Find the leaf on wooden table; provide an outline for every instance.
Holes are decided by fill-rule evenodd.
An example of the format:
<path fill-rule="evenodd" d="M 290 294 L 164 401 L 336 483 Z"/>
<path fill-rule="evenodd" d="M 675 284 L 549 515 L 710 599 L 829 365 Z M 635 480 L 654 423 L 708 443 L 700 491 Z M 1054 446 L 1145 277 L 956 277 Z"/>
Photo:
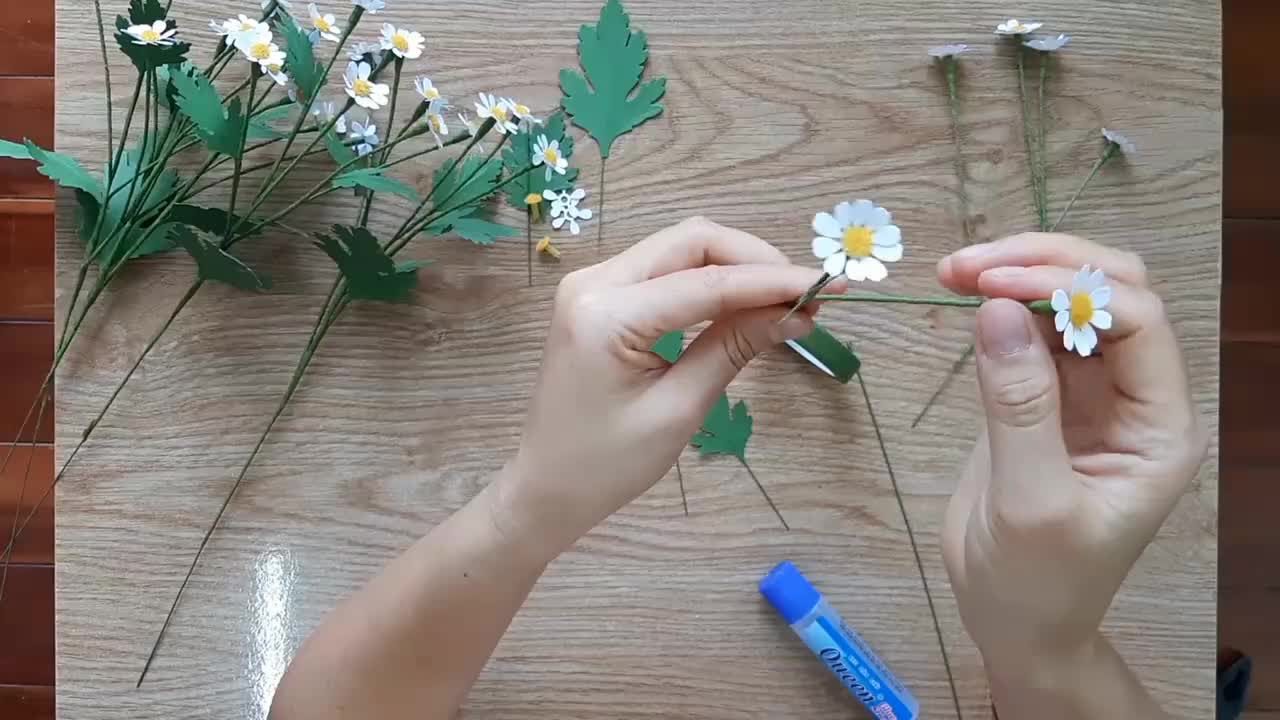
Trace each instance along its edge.
<path fill-rule="evenodd" d="M 166 218 L 171 221 L 181 223 L 214 236 L 223 236 L 227 228 L 227 211 L 220 208 L 210 208 L 187 204 L 178 204 L 173 207 Z M 233 215 L 233 221 L 238 233 L 244 233 L 245 228 L 255 221 L 251 219 L 246 222 L 246 217 L 239 215 Z M 257 227 L 251 232 L 238 235 L 242 238 L 250 237 L 261 234 L 265 228 Z"/>
<path fill-rule="evenodd" d="M 22 144 L 0 139 L 0 157 L 23 160 L 33 160 L 39 162 L 38 171 L 62 187 L 82 190 L 100 199 L 104 194 L 101 183 L 72 157 L 43 149 L 28 140 Z"/>
<path fill-rule="evenodd" d="M 376 192 L 387 192 L 404 197 L 415 203 L 420 203 L 422 198 L 415 189 L 398 179 L 383 175 L 384 168 L 361 168 L 347 171 L 335 178 L 332 182 L 334 188 L 348 188 L 361 187 Z"/>
<path fill-rule="evenodd" d="M 234 98 L 225 106 L 209 79 L 198 69 L 190 67 L 170 73 L 170 82 L 177 91 L 176 102 L 180 110 L 191 119 L 200 138 L 211 151 L 236 158 L 243 154 L 242 137 L 245 130 L 246 118 L 242 115 L 240 98 Z"/>
<path fill-rule="evenodd" d="M 346 166 L 353 162 L 357 159 L 357 155 L 353 149 L 345 144 L 340 136 L 331 128 L 324 135 L 323 140 L 330 155 L 339 166 Z"/>
<path fill-rule="evenodd" d="M 255 291 L 262 291 L 271 288 L 271 281 L 269 276 L 257 272 L 237 258 L 220 248 L 218 244 L 207 239 L 185 225 L 175 224 L 176 228 L 172 235 L 176 244 L 186 250 L 196 262 L 198 275 L 201 280 L 220 282 L 241 289 Z"/>
<path fill-rule="evenodd" d="M 734 456 L 745 462 L 745 452 L 748 441 L 752 434 L 753 419 L 749 413 L 745 401 L 740 401 L 731 408 L 727 394 L 722 394 L 703 423 L 702 429 L 692 438 L 691 443 L 703 455 L 725 454 Z"/>
<path fill-rule="evenodd" d="M 568 67 L 560 71 L 560 84 L 564 94 L 561 103 L 575 124 L 587 130 L 597 142 L 602 157 L 607 157 L 616 138 L 661 113 L 664 107 L 657 102 L 665 94 L 666 79 L 661 77 L 648 81 L 631 96 L 638 85 L 648 59 L 647 38 L 643 31 L 631 31 L 629 18 L 619 0 L 607 0 L 596 26 L 582 25 L 579 34 L 579 59 L 586 76 Z"/>
<path fill-rule="evenodd" d="M 249 121 L 248 138 L 255 140 L 263 140 L 282 139 L 288 137 L 288 132 L 274 127 L 270 124 L 289 117 L 295 108 L 294 104 L 290 103 L 262 111 L 252 116 Z"/>
<path fill-rule="evenodd" d="M 158 20 L 166 20 L 166 10 L 159 0 L 131 0 L 129 7 L 129 21 L 133 25 L 151 24 Z"/>
<path fill-rule="evenodd" d="M 479 217 L 463 217 L 452 221 L 452 231 L 462 238 L 476 244 L 485 246 L 494 244 L 499 237 L 512 237 L 521 234 L 517 229 Z"/>
<path fill-rule="evenodd" d="M 556 113 L 547 119 L 543 126 L 536 127 L 529 124 L 522 124 L 520 131 L 511 137 L 503 151 L 503 165 L 509 176 L 525 170 L 530 165 L 538 136 L 545 135 L 549 141 L 558 141 L 561 156 L 567 160 L 571 159 L 574 149 L 574 139 L 565 132 L 564 114 Z M 528 207 L 524 199 L 531 194 L 541 197 L 543 191 L 549 189 L 555 192 L 565 191 L 573 187 L 579 173 L 577 168 L 569 167 L 563 175 L 556 173 L 548 181 L 543 167 L 537 167 L 522 178 L 504 186 L 508 204 L 524 212 Z"/>
<path fill-rule="evenodd" d="M 399 303 L 408 302 L 417 283 L 417 269 L 422 265 L 418 263 L 402 263 L 397 265 L 382 247 L 378 240 L 367 228 L 334 225 L 330 234 L 316 234 L 319 241 L 315 244 L 333 259 L 347 282 L 349 295 L 353 298 Z"/>
<path fill-rule="evenodd" d="M 306 32 L 286 13 L 278 13 L 277 30 L 284 39 L 286 58 L 286 65 L 295 83 L 299 98 L 305 101 L 312 99 L 326 81 L 325 66 L 316 59 L 313 46 Z"/>
<path fill-rule="evenodd" d="M 424 228 L 423 233 L 430 235 L 442 235 L 454 230 L 460 220 L 476 216 L 481 211 L 483 202 L 494 193 L 504 164 L 495 158 L 487 161 L 480 157 L 470 156 L 455 165 L 447 164 L 438 169 L 434 176 L 434 187 L 432 191 L 433 212 L 446 211 Z"/>

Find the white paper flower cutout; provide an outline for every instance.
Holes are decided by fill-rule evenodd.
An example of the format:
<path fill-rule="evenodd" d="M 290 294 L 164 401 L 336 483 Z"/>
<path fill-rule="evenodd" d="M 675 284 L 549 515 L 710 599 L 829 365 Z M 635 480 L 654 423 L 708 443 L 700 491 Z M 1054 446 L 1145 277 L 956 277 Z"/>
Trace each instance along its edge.
<path fill-rule="evenodd" d="M 518 132 L 518 126 L 512 120 L 515 114 L 514 109 L 505 102 L 498 99 L 493 95 L 480 92 L 479 97 L 479 102 L 475 103 L 475 108 L 478 116 L 481 121 L 492 118 L 494 122 L 494 127 L 500 134 L 514 133 Z"/>
<path fill-rule="evenodd" d="M 1116 145 L 1124 155 L 1132 155 L 1137 152 L 1136 145 L 1126 136 L 1118 132 L 1103 128 L 1102 133 L 1106 141 Z"/>
<path fill-rule="evenodd" d="M 157 20 L 149 25 L 145 24 L 133 25 L 125 29 L 125 33 L 133 38 L 133 44 L 167 46 L 174 44 L 173 36 L 178 32 L 176 28 L 169 29 L 165 20 Z"/>
<path fill-rule="evenodd" d="M 1016 19 L 1010 19 L 997 25 L 995 33 L 999 35 L 1006 35 L 1015 36 L 1026 35 L 1036 31 L 1044 25 L 1040 22 L 1022 22 Z"/>
<path fill-rule="evenodd" d="M 1059 34 L 1056 36 L 1050 36 L 1034 38 L 1023 43 L 1027 47 L 1042 52 L 1054 52 L 1068 45 L 1071 40 L 1070 36 L 1063 34 Z"/>
<path fill-rule="evenodd" d="M 367 115 L 364 122 L 355 121 L 351 122 L 351 131 L 348 139 L 361 141 L 356 145 L 357 154 L 362 157 L 372 153 L 381 142 L 377 134 L 377 128 L 372 118 Z"/>
<path fill-rule="evenodd" d="M 424 36 L 418 32 L 396 27 L 389 23 L 385 23 L 382 28 L 380 44 L 382 49 L 390 51 L 398 57 L 411 60 L 419 58 L 422 54 L 425 41 Z"/>
<path fill-rule="evenodd" d="M 552 179 L 553 173 L 566 174 L 568 162 L 561 152 L 559 140 L 549 140 L 545 134 L 540 134 L 535 144 L 532 155 L 532 164 L 536 166 L 546 164 L 545 178 L 548 182 Z"/>
<path fill-rule="evenodd" d="M 902 258 L 903 252 L 900 229 L 893 224 L 890 212 L 868 200 L 862 199 L 855 202 L 843 202 L 834 207 L 834 214 L 824 212 L 816 213 L 812 226 L 818 236 L 812 240 L 813 255 L 823 260 L 823 271 L 834 278 L 844 274 L 854 281 L 880 281 L 888 275 L 884 262 L 896 262 Z"/>
<path fill-rule="evenodd" d="M 370 78 L 372 67 L 366 62 L 350 62 L 344 75 L 344 82 L 347 94 L 361 107 L 371 110 L 376 110 L 387 104 L 389 100 L 390 88 L 385 84 L 373 82 Z"/>
<path fill-rule="evenodd" d="M 1074 277 L 1069 291 L 1060 289 L 1054 291 L 1050 304 L 1055 312 L 1055 327 L 1063 336 L 1063 345 L 1068 352 L 1073 350 L 1083 357 L 1089 356 L 1099 343 L 1095 329 L 1108 331 L 1112 326 L 1113 316 L 1104 309 L 1111 300 L 1112 290 L 1106 283 L 1105 275 L 1101 269 L 1093 270 L 1086 264 Z"/>
<path fill-rule="evenodd" d="M 559 230 L 567 223 L 571 233 L 577 236 L 580 232 L 579 220 L 585 221 L 592 219 L 593 213 L 590 209 L 579 208 L 579 204 L 586 194 L 585 190 L 578 188 L 571 192 L 567 191 L 558 193 L 551 190 L 544 190 L 543 197 L 551 201 L 550 214 L 552 218 L 552 227 Z"/>
<path fill-rule="evenodd" d="M 966 44 L 945 44 L 929 48 L 928 55 L 934 58 L 941 59 L 956 57 L 965 53 L 972 49 Z"/>
<path fill-rule="evenodd" d="M 320 12 L 315 3 L 310 3 L 308 8 L 312 29 L 308 36 L 314 44 L 319 37 L 332 42 L 340 42 L 342 31 L 334 15 Z"/>

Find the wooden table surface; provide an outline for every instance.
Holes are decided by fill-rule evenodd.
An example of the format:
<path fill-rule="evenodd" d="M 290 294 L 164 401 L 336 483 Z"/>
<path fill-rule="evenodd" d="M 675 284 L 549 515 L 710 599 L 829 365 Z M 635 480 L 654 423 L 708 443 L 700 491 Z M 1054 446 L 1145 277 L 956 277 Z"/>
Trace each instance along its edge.
<path fill-rule="evenodd" d="M 205 288 L 149 358 L 58 489 L 56 565 L 59 709 L 67 718 L 264 717 L 275 683 L 301 639 L 339 599 L 478 491 L 516 446 L 556 283 L 564 273 L 620 250 L 664 224 L 699 213 L 758 234 L 808 263 L 809 219 L 840 200 L 868 196 L 893 210 L 908 252 L 877 291 L 933 294 L 933 262 L 962 245 L 944 85 L 923 50 L 946 41 L 970 42 L 978 51 L 964 60 L 965 159 L 980 240 L 1028 229 L 1033 223 L 1011 56 L 990 33 L 1004 6 L 924 0 L 904 15 L 898 3 L 631 0 L 633 21 L 650 34 L 653 72 L 668 75 L 667 113 L 619 143 L 608 168 L 605 242 L 563 236 L 564 262 L 537 266 L 533 288 L 526 285 L 523 240 L 482 249 L 454 239 L 418 244 L 413 256 L 436 261 L 412 307 L 357 307 L 337 326 L 208 548 L 145 684 L 133 685 L 193 552 L 285 384 L 334 271 L 328 259 L 293 235 L 246 243 L 246 256 L 278 280 L 270 297 Z M 799 562 L 920 698 L 928 718 L 954 717 L 942 660 L 894 494 L 858 386 L 839 386 L 783 352 L 754 363 L 729 390 L 751 404 L 756 430 L 748 458 L 793 528 L 785 532 L 736 462 L 683 456 L 690 515 L 684 516 L 674 473 L 552 565 L 481 678 L 466 708 L 476 717 L 803 717 L 850 712 L 851 702 L 757 596 L 754 582 L 777 560 Z M 1143 253 L 1184 344 L 1196 395 L 1216 434 L 1221 141 L 1219 20 L 1216 3 L 1182 0 L 1162 4 L 1053 0 L 1038 8 L 1052 29 L 1075 35 L 1053 78 L 1050 141 L 1052 207 L 1060 209 L 1100 151 L 1099 126 L 1119 128 L 1139 143 L 1140 155 L 1104 171 L 1063 228 Z M 827 310 L 826 323 L 856 345 L 936 599 L 966 718 L 988 716 L 986 685 L 978 655 L 961 627 L 938 549 L 942 510 L 979 425 L 972 372 L 966 372 L 916 431 L 910 421 L 969 338 L 971 311 L 849 306 Z M 1208 717 L 1214 687 L 1217 445 L 1208 462 L 1116 599 L 1106 629 L 1152 689 L 1178 717 Z M 574 63 L 577 24 L 595 20 L 597 1 L 423 5 L 393 0 L 383 17 L 426 33 L 429 51 L 417 67 L 460 104 L 480 89 L 513 94 L 540 111 L 557 103 L 556 71 Z M 177 255 L 142 262 L 103 303 L 58 376 L 57 456 L 61 459 L 192 278 L 191 261 Z M 57 147 L 96 169 L 103 155 L 102 80 L 90 5 L 58 0 Z M 69 197 L 63 196 L 58 215 L 59 305 L 64 308 L 81 254 Z M 184 33 L 210 52 L 207 19 L 247 10 L 252 3 L 175 3 Z M 293 219 L 307 230 L 353 217 L 345 201 Z M 591 142 L 576 155 L 593 209 L 600 194 Z M 118 114 L 133 80 L 122 57 L 112 58 Z M 381 202 L 375 229 L 399 221 L 406 207 Z M 403 176 L 421 185 L 432 167 L 422 164 Z"/>

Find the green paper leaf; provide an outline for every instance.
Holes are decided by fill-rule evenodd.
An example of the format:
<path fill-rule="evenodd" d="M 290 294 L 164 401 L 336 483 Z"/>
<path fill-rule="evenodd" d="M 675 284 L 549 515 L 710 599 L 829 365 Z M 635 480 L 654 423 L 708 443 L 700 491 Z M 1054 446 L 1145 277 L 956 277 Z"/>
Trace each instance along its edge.
<path fill-rule="evenodd" d="M 586 76 L 568 67 L 560 71 L 560 83 L 564 94 L 561 103 L 576 125 L 585 129 L 597 142 L 602 157 L 607 157 L 615 139 L 661 113 L 664 107 L 657 102 L 665 94 L 666 78 L 653 79 L 641 86 L 633 97 L 629 97 L 638 85 L 648 59 L 647 38 L 642 31 L 631 32 L 629 18 L 619 0 L 607 0 L 596 26 L 582 25 L 579 34 L 579 58 Z"/>
<path fill-rule="evenodd" d="M 504 237 L 513 237 L 520 234 L 517 229 L 477 217 L 462 217 L 453 222 L 452 231 L 462 238 L 478 245 L 486 246 L 495 244 L 497 238 Z"/>
<path fill-rule="evenodd" d="M 678 330 L 664 334 L 654 345 L 650 350 L 668 362 L 672 363 L 676 362 L 683 352 L 684 334 L 684 330 Z"/>
<path fill-rule="evenodd" d="M 496 159 L 486 161 L 481 157 L 469 156 L 450 171 L 451 165 L 447 164 L 438 169 L 434 176 L 434 188 L 432 192 L 433 211 L 448 210 L 447 214 L 435 219 L 422 231 L 429 235 L 442 235 L 452 231 L 460 220 L 474 216 L 479 212 L 484 201 L 494 193 L 503 168 L 502 162 Z"/>
<path fill-rule="evenodd" d="M 278 13 L 277 31 L 284 39 L 287 66 L 296 86 L 299 98 L 304 102 L 313 98 L 326 81 L 325 66 L 316 59 L 313 46 L 306 32 L 286 13 Z"/>
<path fill-rule="evenodd" d="M 348 293 L 352 298 L 401 303 L 411 300 L 411 292 L 417 283 L 417 270 L 421 265 L 417 263 L 403 263 L 398 265 L 386 253 L 375 236 L 367 228 L 334 225 L 331 235 L 317 234 L 319 241 L 315 244 L 334 260 L 348 284 Z"/>
<path fill-rule="evenodd" d="M 262 291 L 271 288 L 271 280 L 267 275 L 258 273 L 237 258 L 224 251 L 215 243 L 194 232 L 186 225 L 176 225 L 174 240 L 176 244 L 186 250 L 196 262 L 198 275 L 201 280 L 220 282 L 241 289 L 255 291 Z"/>
<path fill-rule="evenodd" d="M 139 175 L 139 149 L 131 148 L 124 152 L 111 180 L 111 196 L 97 238 L 89 237 L 97 223 L 97 216 L 101 207 L 100 196 L 80 190 L 76 194 L 82 217 L 80 233 L 88 252 L 94 254 L 99 265 L 110 266 L 123 260 L 172 249 L 173 245 L 169 237 L 169 229 L 161 229 L 149 234 L 149 226 L 134 227 L 124 233 L 116 234 L 115 230 L 122 221 L 130 203 L 130 186 L 133 185 L 132 213 L 146 213 L 159 209 L 170 200 L 178 184 L 177 172 L 162 166 L 152 168 L 149 172 L 159 172 L 146 198 L 139 197 L 149 183 L 148 177 Z M 143 243 L 127 259 L 122 255 L 139 242 Z M 109 242 L 111 246 L 97 249 L 100 242 Z M 161 218 L 166 221 L 172 218 Z"/>
<path fill-rule="evenodd" d="M 332 128 L 331 129 L 325 133 L 323 139 L 327 149 L 331 156 L 339 166 L 344 166 L 356 160 L 357 156 L 354 150 L 347 146 Z"/>
<path fill-rule="evenodd" d="M 248 139 L 263 140 L 282 139 L 288 137 L 288 132 L 277 129 L 269 124 L 289 117 L 294 109 L 294 104 L 285 104 L 260 112 L 252 117 L 249 122 Z"/>
<path fill-rule="evenodd" d="M 82 190 L 100 199 L 104 194 L 101 183 L 72 157 L 43 149 L 28 140 L 22 144 L 0 139 L 0 157 L 22 160 L 33 160 L 39 162 L 38 172 L 53 180 L 57 184 L 65 188 Z"/>
<path fill-rule="evenodd" d="M 571 159 L 574 149 L 573 137 L 565 134 L 565 122 L 563 114 L 555 113 L 539 128 L 523 123 L 519 132 L 511 136 L 502 154 L 503 164 L 508 175 L 515 175 L 529 166 L 538 136 L 545 134 L 549 141 L 559 141 L 561 154 L 567 160 Z M 524 199 L 530 194 L 542 195 L 543 191 L 549 189 L 556 193 L 571 189 L 578 178 L 579 170 L 573 167 L 567 168 L 565 174 L 554 173 L 548 182 L 544 167 L 537 167 L 522 178 L 505 186 L 505 194 L 509 205 L 521 211 L 528 210 Z M 543 213 L 544 220 L 548 214 Z"/>
<path fill-rule="evenodd" d="M 406 198 L 415 203 L 420 203 L 423 199 L 411 186 L 397 179 L 383 175 L 384 168 L 362 168 L 347 171 L 335 178 L 332 182 L 334 188 L 347 188 L 362 187 L 375 192 L 387 192 L 399 195 Z"/>
<path fill-rule="evenodd" d="M 242 156 L 243 148 L 241 143 L 246 121 L 241 112 L 240 98 L 234 98 L 225 108 L 220 97 L 207 77 L 196 68 L 192 67 L 171 73 L 170 81 L 177 92 L 176 104 L 195 124 L 197 133 L 211 151 L 235 158 Z"/>
<path fill-rule="evenodd" d="M 158 20 L 166 19 L 165 7 L 157 0 L 131 0 L 129 7 L 129 22 L 134 25 L 151 24 Z"/>
<path fill-rule="evenodd" d="M 184 224 L 203 232 L 219 237 L 225 234 L 227 227 L 227 213 L 224 209 L 216 208 L 209 208 L 186 204 L 180 204 L 174 206 L 167 216 L 168 220 Z M 239 229 L 239 233 L 244 231 L 245 216 L 235 215 L 233 222 Z M 246 238 L 261 234 L 266 227 L 259 227 L 253 231 L 239 237 Z"/>
<path fill-rule="evenodd" d="M 703 423 L 703 428 L 691 439 L 691 444 L 698 449 L 702 455 L 726 454 L 735 456 L 744 462 L 746 447 L 753 430 L 753 419 L 749 413 L 745 401 L 740 401 L 731 408 L 727 394 L 722 394 Z"/>
<path fill-rule="evenodd" d="M 167 65 L 180 65 L 186 61 L 186 56 L 192 46 L 188 43 L 175 40 L 171 45 L 158 45 L 138 44 L 133 37 L 126 32 L 127 28 L 135 24 L 144 24 L 140 22 L 131 22 L 131 18 L 117 16 L 115 38 L 120 49 L 132 62 L 140 74 Z M 169 29 L 177 28 L 175 21 L 167 20 Z M 149 0 L 147 6 L 153 5 L 153 0 Z M 166 19 L 162 16 L 154 19 Z"/>
<path fill-rule="evenodd" d="M 843 384 L 847 383 L 860 371 L 861 362 L 851 346 L 840 342 L 819 324 L 810 335 L 801 339 L 789 341 L 785 343 L 816 367 Z"/>

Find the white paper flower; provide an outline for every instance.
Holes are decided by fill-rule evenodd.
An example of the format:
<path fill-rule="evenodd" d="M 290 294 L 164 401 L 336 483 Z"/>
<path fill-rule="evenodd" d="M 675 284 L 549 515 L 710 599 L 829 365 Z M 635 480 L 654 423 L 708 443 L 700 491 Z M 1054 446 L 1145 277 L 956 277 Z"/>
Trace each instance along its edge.
<path fill-rule="evenodd" d="M 334 14 L 322 14 L 314 3 L 310 3 L 308 9 L 313 29 L 309 35 L 313 43 L 319 38 L 335 42 L 340 42 L 342 30 L 337 24 Z"/>
<path fill-rule="evenodd" d="M 430 102 L 440 99 L 441 95 L 439 91 L 428 77 L 422 76 L 418 76 L 415 80 L 415 89 L 424 101 Z"/>
<path fill-rule="evenodd" d="M 443 115 L 443 110 L 448 106 L 443 99 L 437 99 L 430 102 L 426 111 L 425 116 L 426 123 L 434 138 L 438 147 L 443 147 L 443 136 L 447 136 L 449 131 Z"/>
<path fill-rule="evenodd" d="M 362 157 L 372 152 L 380 143 L 376 126 L 370 117 L 366 116 L 364 123 L 357 121 L 352 121 L 349 139 L 361 141 L 356 147 L 358 155 Z"/>
<path fill-rule="evenodd" d="M 350 62 L 344 75 L 344 82 L 347 94 L 361 107 L 372 110 L 378 109 L 386 105 L 389 99 L 390 88 L 385 84 L 377 83 L 370 80 L 371 66 L 365 62 Z"/>
<path fill-rule="evenodd" d="M 502 134 L 517 132 L 518 127 L 511 119 L 514 115 L 514 109 L 503 102 L 496 99 L 493 95 L 481 92 L 479 95 L 480 101 L 474 104 L 478 116 L 481 120 L 492 118 L 494 122 L 494 127 Z"/>
<path fill-rule="evenodd" d="M 376 14 L 385 8 L 385 4 L 384 0 L 352 0 L 353 6 L 361 7 L 367 12 L 371 14 Z"/>
<path fill-rule="evenodd" d="M 965 44 L 946 44 L 933 47 L 928 50 L 928 55 L 935 58 L 942 59 L 956 57 L 969 51 L 970 47 Z"/>
<path fill-rule="evenodd" d="M 995 33 L 999 35 L 1006 35 L 1017 36 L 1026 35 L 1036 31 L 1043 26 L 1043 23 L 1037 22 L 1022 22 L 1016 19 L 1010 19 L 997 25 Z"/>
<path fill-rule="evenodd" d="M 1130 155 L 1135 154 L 1137 150 L 1135 145 L 1131 140 L 1121 133 L 1103 128 L 1102 133 L 1106 141 L 1116 145 L 1123 154 Z"/>
<path fill-rule="evenodd" d="M 1056 37 L 1052 36 L 1040 37 L 1034 38 L 1023 43 L 1027 47 L 1042 52 L 1054 52 L 1064 47 L 1069 44 L 1071 40 L 1070 36 L 1063 34 L 1058 34 Z"/>
<path fill-rule="evenodd" d="M 125 32 L 133 38 L 133 44 L 167 46 L 174 44 L 173 36 L 177 33 L 176 27 L 172 29 L 168 28 L 166 21 L 158 20 L 149 25 L 143 24 L 128 27 Z"/>
<path fill-rule="evenodd" d="M 545 177 L 547 181 L 551 180 L 553 173 L 564 175 L 568 167 L 568 161 L 561 153 L 559 140 L 548 141 L 546 134 L 540 134 L 535 143 L 532 155 L 532 164 L 536 166 L 546 164 Z"/>
<path fill-rule="evenodd" d="M 1085 265 L 1074 277 L 1069 291 L 1059 289 L 1054 291 L 1050 304 L 1055 311 L 1055 327 L 1063 336 L 1064 348 L 1069 351 L 1075 350 L 1082 357 L 1088 357 L 1099 343 L 1095 328 L 1106 331 L 1112 327 L 1113 316 L 1104 309 L 1110 302 L 1112 291 L 1106 283 L 1105 275 L 1101 269 L 1091 271 L 1090 265 Z"/>
<path fill-rule="evenodd" d="M 411 60 L 419 58 L 422 54 L 425 39 L 419 32 L 398 28 L 388 23 L 383 25 L 381 39 L 381 48 L 390 51 L 398 57 Z"/>
<path fill-rule="evenodd" d="M 260 32 L 251 42 L 247 41 L 242 45 L 238 46 L 247 59 L 259 65 L 265 72 L 270 66 L 283 67 L 287 55 L 273 42 L 270 32 Z"/>
<path fill-rule="evenodd" d="M 237 18 L 227 19 L 222 24 L 220 33 L 226 38 L 228 43 L 238 48 L 251 45 L 263 34 L 270 36 L 270 29 L 266 24 L 242 14 Z"/>
<path fill-rule="evenodd" d="M 264 73 L 280 86 L 286 86 L 290 84 L 290 78 L 283 70 L 282 65 L 273 63 L 272 64 L 262 65 L 261 67 Z M 293 92 L 296 94 L 296 88 Z"/>
<path fill-rule="evenodd" d="M 566 191 L 558 193 L 551 190 L 544 190 L 543 197 L 551 201 L 550 214 L 552 218 L 552 227 L 559 230 L 567 223 L 571 233 L 575 235 L 580 233 L 579 219 L 584 221 L 592 219 L 593 213 L 590 209 L 579 208 L 579 204 L 586 194 L 585 190 L 578 188 L 570 192 Z"/>
<path fill-rule="evenodd" d="M 900 229 L 891 223 L 891 213 L 868 200 L 859 200 L 853 203 L 843 202 L 835 207 L 834 214 L 824 212 L 816 213 L 812 226 L 817 235 L 812 242 L 813 254 L 823 260 L 823 271 L 834 278 L 844 274 L 854 281 L 880 281 L 888 275 L 884 262 L 896 262 L 902 258 L 903 252 Z"/>
<path fill-rule="evenodd" d="M 378 65 L 381 61 L 381 48 L 379 44 L 361 41 L 357 41 L 351 47 L 348 53 L 349 59 L 356 62 L 362 61 L 371 61 L 373 65 Z"/>
<path fill-rule="evenodd" d="M 500 101 L 507 109 L 511 113 L 519 120 L 528 122 L 532 124 L 541 124 L 542 120 L 533 116 L 530 108 L 508 97 L 504 97 Z"/>
<path fill-rule="evenodd" d="M 331 102 L 317 102 L 314 110 L 312 111 L 321 127 L 335 120 L 335 115 L 337 112 L 337 107 L 335 103 Z M 336 118 L 333 128 L 339 136 L 347 134 L 347 125 L 345 115 L 339 115 Z"/>

